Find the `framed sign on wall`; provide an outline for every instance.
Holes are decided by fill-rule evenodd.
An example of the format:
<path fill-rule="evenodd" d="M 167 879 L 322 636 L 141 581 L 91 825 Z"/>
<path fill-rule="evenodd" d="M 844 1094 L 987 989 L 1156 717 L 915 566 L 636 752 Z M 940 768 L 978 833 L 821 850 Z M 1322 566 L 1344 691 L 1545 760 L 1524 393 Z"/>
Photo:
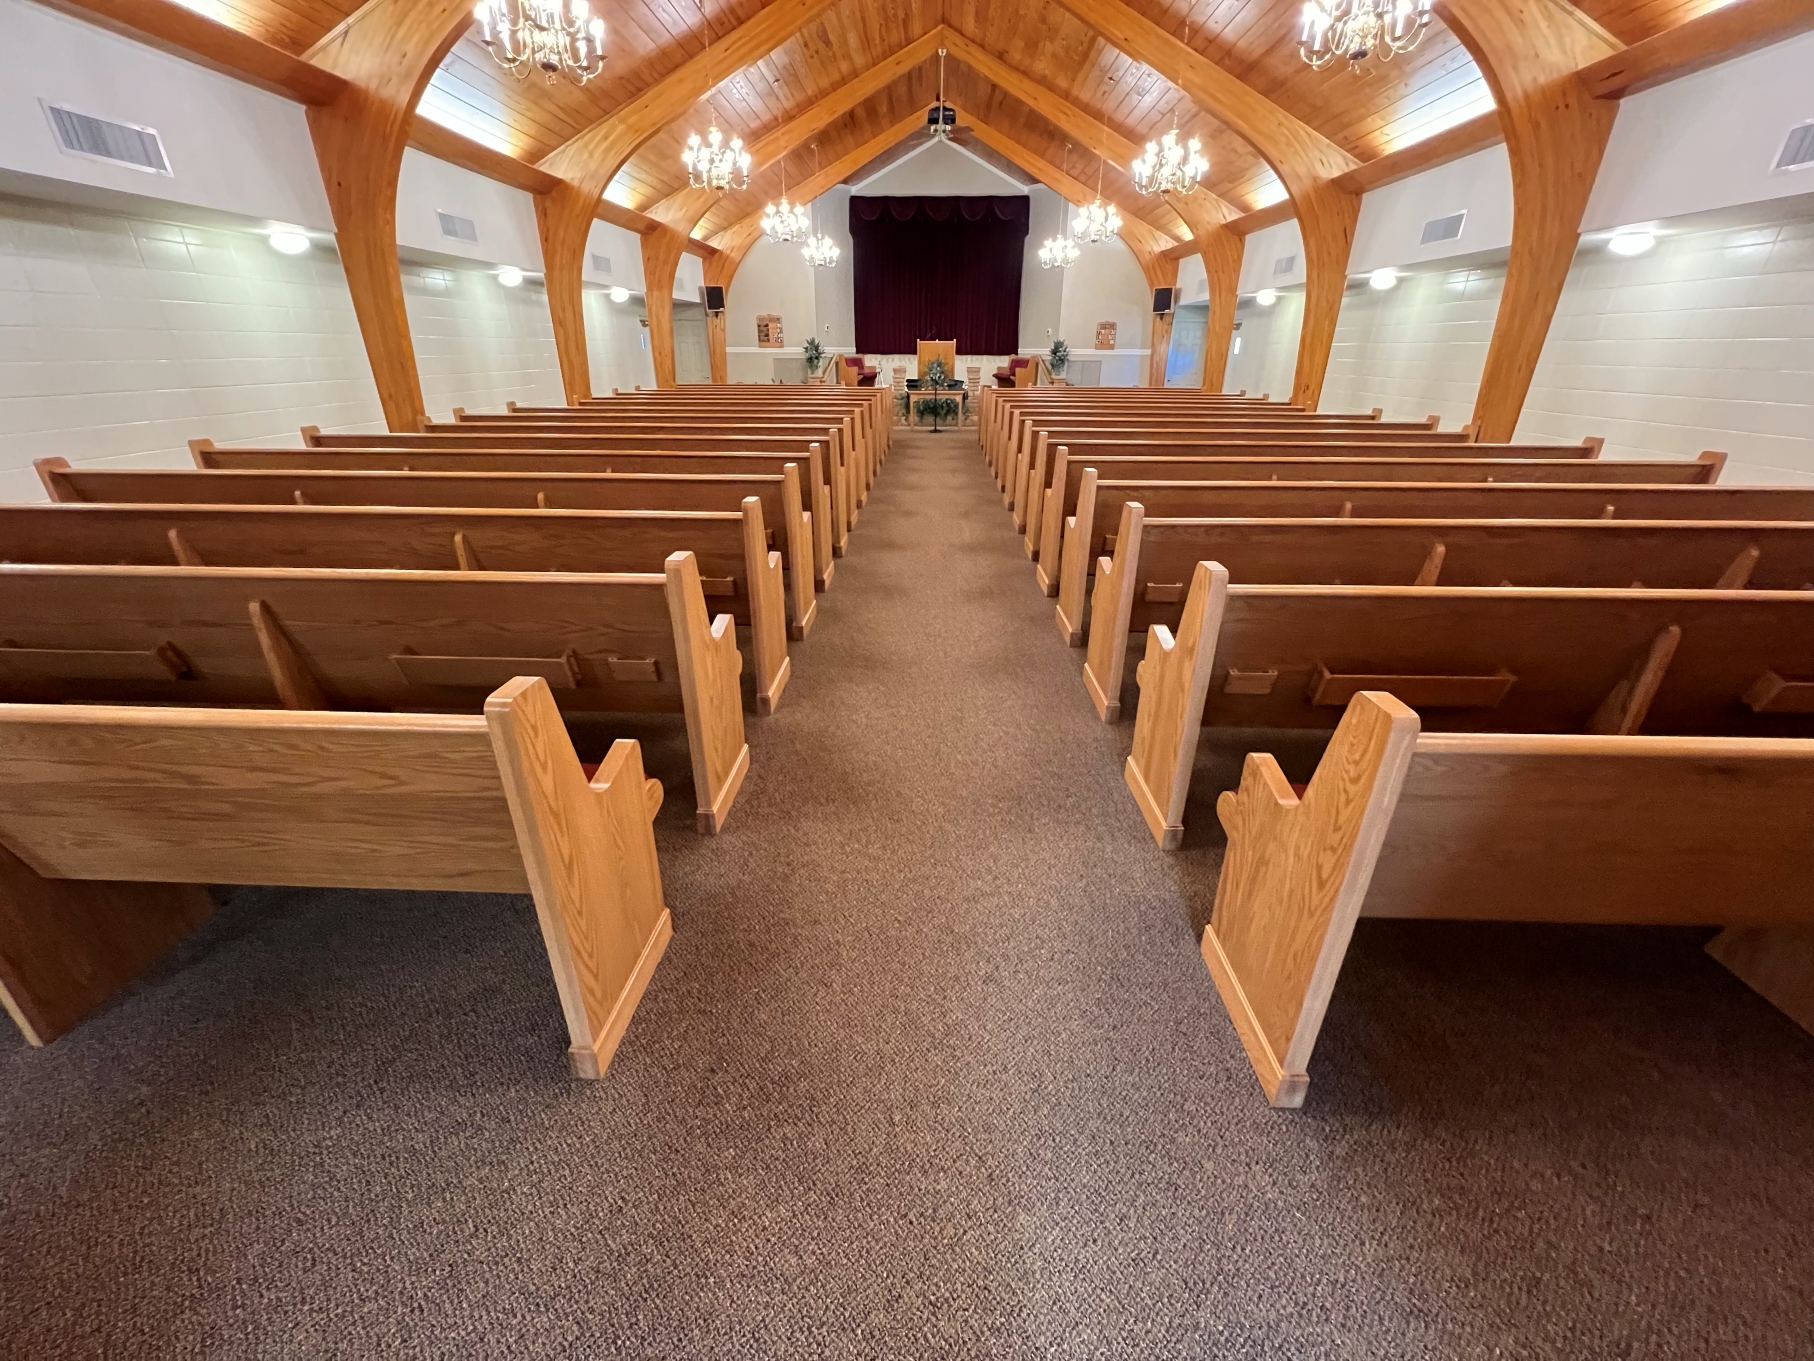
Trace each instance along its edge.
<path fill-rule="evenodd" d="M 756 318 L 757 342 L 758 348 L 783 348 L 782 317 L 778 314 L 759 314 Z"/>
<path fill-rule="evenodd" d="M 1112 350 L 1116 348 L 1116 343 L 1118 326 L 1116 322 L 1111 321 L 1097 322 L 1094 348 L 1101 350 Z"/>

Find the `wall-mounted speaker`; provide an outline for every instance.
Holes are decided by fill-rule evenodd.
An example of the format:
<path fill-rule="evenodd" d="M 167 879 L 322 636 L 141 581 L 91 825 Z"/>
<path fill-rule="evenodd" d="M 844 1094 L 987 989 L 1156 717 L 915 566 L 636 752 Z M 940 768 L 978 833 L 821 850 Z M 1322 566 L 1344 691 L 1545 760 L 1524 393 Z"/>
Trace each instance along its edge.
<path fill-rule="evenodd" d="M 714 285 L 703 285 L 702 292 L 705 309 L 708 313 L 722 313 L 725 309 L 724 290 L 722 286 Z"/>
<path fill-rule="evenodd" d="M 1167 287 L 1154 288 L 1153 299 L 1153 311 L 1156 315 L 1170 312 L 1173 308 L 1173 301 L 1174 289 Z"/>

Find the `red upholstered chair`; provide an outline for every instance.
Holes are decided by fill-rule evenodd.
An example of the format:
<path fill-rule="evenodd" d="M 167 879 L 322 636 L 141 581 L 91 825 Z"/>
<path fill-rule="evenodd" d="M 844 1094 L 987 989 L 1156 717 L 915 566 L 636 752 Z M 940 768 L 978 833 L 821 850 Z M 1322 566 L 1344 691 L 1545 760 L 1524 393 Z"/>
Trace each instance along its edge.
<path fill-rule="evenodd" d="M 866 365 L 861 356 L 845 356 L 841 359 L 845 369 L 840 375 L 840 381 L 844 386 L 875 387 L 879 371 L 875 367 Z"/>
<path fill-rule="evenodd" d="M 998 387 L 1015 387 L 1020 377 L 1020 371 L 1032 361 L 1027 357 L 1013 357 L 1005 368 L 997 369 L 993 375 Z"/>

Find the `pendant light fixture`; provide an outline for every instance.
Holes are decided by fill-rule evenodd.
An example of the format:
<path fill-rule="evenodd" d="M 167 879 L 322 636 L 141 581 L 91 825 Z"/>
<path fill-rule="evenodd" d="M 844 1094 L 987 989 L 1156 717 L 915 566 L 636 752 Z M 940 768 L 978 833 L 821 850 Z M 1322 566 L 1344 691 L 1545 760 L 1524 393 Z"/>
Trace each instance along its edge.
<path fill-rule="evenodd" d="M 1101 190 L 1106 157 L 1099 153 L 1099 164 L 1097 193 L 1094 202 L 1080 209 L 1072 223 L 1072 235 L 1090 244 L 1103 243 L 1117 239 L 1122 222 L 1117 209 L 1103 200 Z M 1106 113 L 1107 101 L 1105 92 L 1102 117 L 1102 137 L 1098 146 L 1106 145 Z M 1116 81 L 1112 76 L 1109 81 L 1111 87 Z"/>
<path fill-rule="evenodd" d="M 1054 268 L 1065 269 L 1076 263 L 1082 252 L 1069 233 L 1045 239 L 1039 249 L 1038 256 L 1042 268 L 1050 269 Z M 1063 165 L 1068 178 L 1068 162 L 1070 146 L 1067 142 Z M 1064 220 L 1061 212 L 1061 225 Z"/>
<path fill-rule="evenodd" d="M 808 264 L 815 269 L 835 267 L 842 251 L 829 235 L 814 234 L 811 230 L 812 218 L 809 216 L 809 233 L 801 252 Z M 813 145 L 816 175 L 818 168 L 818 145 L 816 141 Z M 816 202 L 811 208 L 816 218 Z"/>
<path fill-rule="evenodd" d="M 1178 105 L 1174 104 L 1173 128 L 1157 143 L 1147 142 L 1144 154 L 1131 164 L 1131 174 L 1136 191 L 1147 196 L 1187 197 L 1198 188 L 1210 164 L 1201 154 L 1201 141 L 1193 136 L 1187 144 L 1181 141 L 1178 126 Z M 1189 48 L 1190 28 L 1187 22 L 1183 43 Z"/>
<path fill-rule="evenodd" d="M 1314 69 L 1322 69 L 1338 59 L 1346 59 L 1351 69 L 1358 69 L 1369 55 L 1376 55 L 1383 61 L 1416 48 L 1432 19 L 1432 0 L 1307 0 L 1302 11 L 1299 42 L 1300 57 Z"/>
<path fill-rule="evenodd" d="M 479 0 L 472 14 L 480 26 L 480 38 L 499 67 L 523 80 L 531 71 L 540 70 L 550 85 L 562 73 L 581 86 L 600 73 L 604 62 L 602 50 L 606 29 L 603 19 L 593 16 L 586 0 Z"/>
<path fill-rule="evenodd" d="M 706 33 L 704 66 L 710 127 L 704 140 L 696 133 L 690 134 L 680 159 L 687 169 L 689 187 L 718 191 L 747 189 L 752 158 L 744 147 L 741 137 L 733 136 L 727 144 L 716 124 L 710 93 L 712 89 L 710 58 L 712 34 L 704 3 L 700 0 L 699 7 Z"/>
<path fill-rule="evenodd" d="M 785 156 L 782 161 L 782 183 L 783 191 L 778 208 L 773 202 L 765 206 L 760 228 L 769 239 L 777 243 L 789 243 L 810 235 L 813 227 L 807 204 L 789 205 L 785 186 Z"/>

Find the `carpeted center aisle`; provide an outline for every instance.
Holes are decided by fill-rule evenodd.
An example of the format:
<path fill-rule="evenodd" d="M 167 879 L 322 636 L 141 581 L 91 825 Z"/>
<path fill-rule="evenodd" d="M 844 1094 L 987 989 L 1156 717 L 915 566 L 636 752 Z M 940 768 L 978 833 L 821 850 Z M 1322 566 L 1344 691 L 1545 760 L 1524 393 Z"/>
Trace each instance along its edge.
<path fill-rule="evenodd" d="M 605 1081 L 570 1081 L 557 1002 L 527 899 L 236 889 L 215 921 L 118 1004 L 43 1052 L 0 1040 L 0 1352 L 9 1357 L 301 1356 L 952 1357 L 1806 1357 L 1814 1331 L 1814 1042 L 1703 957 L 1698 933 L 1363 923 L 1331 1009 L 1303 1112 L 1268 1110 L 1196 952 L 1220 848 L 1207 798 L 1179 855 L 1154 848 L 1120 780 L 1132 726 L 1099 724 L 968 432 L 903 433 L 804 645 L 781 714 L 748 722 L 755 766 L 723 836 L 696 837 L 677 720 L 644 724 L 648 765 L 670 788 L 657 828 L 675 939 Z M 1203 758 L 1230 778 L 1238 751 Z"/>

